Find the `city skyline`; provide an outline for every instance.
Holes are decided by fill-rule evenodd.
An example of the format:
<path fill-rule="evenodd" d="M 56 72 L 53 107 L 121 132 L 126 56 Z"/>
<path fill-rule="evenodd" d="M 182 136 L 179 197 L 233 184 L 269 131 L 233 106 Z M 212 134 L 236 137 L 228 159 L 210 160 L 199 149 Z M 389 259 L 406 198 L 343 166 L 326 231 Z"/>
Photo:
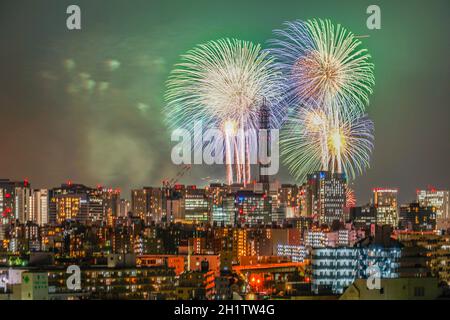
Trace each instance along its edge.
<path fill-rule="evenodd" d="M 289 317 L 308 301 L 367 300 L 450 300 L 450 116 L 449 1 L 390 0 L 314 0 L 249 1 L 168 0 L 3 0 L 0 5 L 0 151 L 0 301 L 29 300 L 62 300 L 144 300 L 147 308 L 157 301 L 156 309 L 169 317 Z M 403 315 L 412 308 L 401 308 Z"/>
<path fill-rule="evenodd" d="M 42 185 L 36 186 L 28 178 L 22 179 L 16 179 L 8 177 L 0 177 L 0 181 L 27 182 L 32 190 L 48 190 L 59 187 L 63 185 L 83 185 L 89 188 L 97 189 L 112 190 L 116 191 L 121 195 L 121 199 L 130 201 L 133 191 L 148 188 L 157 188 L 162 189 L 166 186 L 163 184 L 169 180 L 163 181 L 158 185 L 152 185 L 128 186 L 126 193 L 122 188 L 110 185 L 99 184 L 93 185 L 88 184 L 81 181 L 76 181 L 70 180 L 62 181 L 54 185 Z M 355 206 L 363 206 L 367 204 L 370 204 L 373 198 L 373 192 L 379 189 L 384 189 L 388 190 L 392 189 L 397 191 L 400 200 L 401 198 L 402 190 L 396 187 L 383 185 L 370 187 L 367 191 L 369 195 L 367 199 L 356 199 Z M 417 201 L 418 191 L 436 191 L 434 190 L 443 191 L 450 189 L 447 187 L 439 188 L 431 184 L 429 184 L 424 187 L 416 187 L 411 197 L 404 201 L 399 201 L 399 205 Z M 194 183 L 185 183 L 177 180 L 173 186 L 183 186 L 188 187 L 192 186 L 202 188 L 202 189 L 211 187 L 211 185 L 219 184 L 226 187 L 227 183 L 224 181 L 213 181 L 209 183 L 196 184 Z M 301 183 L 289 182 L 285 182 L 277 180 L 271 180 L 271 182 L 281 185 L 292 185 L 301 186 L 306 183 L 306 180 Z M 258 184 L 257 180 L 254 179 L 248 186 L 249 188 L 253 188 L 253 185 Z M 234 187 L 240 185 L 245 189 L 244 185 L 237 183 L 233 183 Z M 352 186 L 348 185 L 349 188 L 353 191 Z M 176 178 L 176 174 L 170 178 Z M 187 171 L 182 169 L 178 172 Z"/>
<path fill-rule="evenodd" d="M 245 4 L 238 13 L 222 18 L 223 12 L 232 13 L 231 5 L 174 2 L 170 4 L 137 2 L 131 7 L 115 2 L 110 3 L 108 13 L 101 13 L 101 3 L 80 2 L 83 12 L 83 27 L 81 31 L 68 31 L 65 27 L 65 3 L 45 2 L 38 5 L 18 1 L 4 4 L 1 33 L 15 31 L 23 35 L 24 42 L 8 40 L 0 62 L 2 66 L 0 102 L 3 124 L 0 131 L 3 137 L 0 145 L 5 152 L 1 161 L 0 176 L 14 180 L 29 179 L 36 188 L 55 186 L 67 180 L 92 185 L 102 184 L 120 188 L 128 195 L 131 189 L 147 185 L 160 186 L 162 180 L 175 174 L 178 169 L 169 162 L 171 144 L 168 131 L 162 120 L 163 95 L 167 76 L 180 54 L 198 43 L 226 36 L 243 38 L 266 46 L 265 39 L 270 38 L 272 29 L 280 27 L 284 20 L 317 17 L 330 18 L 348 27 L 357 34 L 368 35 L 363 41 L 370 50 L 376 65 L 377 84 L 368 111 L 375 123 L 375 148 L 369 169 L 353 183 L 359 205 L 366 203 L 373 187 L 394 187 L 399 189 L 400 203 L 412 201 L 416 189 L 423 189 L 430 184 L 440 189 L 448 189 L 450 151 L 448 147 L 448 89 L 448 64 L 445 43 L 436 40 L 444 37 L 449 24 L 443 15 L 448 9 L 448 2 L 435 2 L 424 8 L 418 2 L 396 3 L 381 2 L 382 30 L 366 30 L 366 4 L 350 0 L 344 8 L 326 0 L 316 4 L 293 1 L 274 9 L 275 4 L 269 4 L 263 8 L 253 3 Z M 180 182 L 186 184 L 200 184 L 205 177 L 224 180 L 225 173 L 222 167 L 195 167 Z M 300 184 L 282 168 L 279 181 Z M 417 23 L 420 14 L 427 10 L 427 22 Z M 255 18 L 241 19 L 251 11 Z M 427 63 L 441 60 L 441 65 Z M 16 57 L 11 63 L 9 56 Z"/>

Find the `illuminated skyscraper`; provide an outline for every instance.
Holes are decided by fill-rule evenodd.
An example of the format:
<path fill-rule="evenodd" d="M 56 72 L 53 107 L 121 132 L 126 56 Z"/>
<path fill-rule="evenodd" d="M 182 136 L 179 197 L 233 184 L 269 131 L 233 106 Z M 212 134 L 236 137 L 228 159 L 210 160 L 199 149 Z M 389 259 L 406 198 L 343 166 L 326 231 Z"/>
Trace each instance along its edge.
<path fill-rule="evenodd" d="M 234 226 L 236 217 L 235 198 L 234 194 L 227 194 L 222 198 L 221 205 L 217 205 L 213 204 L 212 211 L 212 218 L 213 222 L 220 226 Z"/>
<path fill-rule="evenodd" d="M 184 196 L 184 220 L 199 223 L 204 222 L 208 222 L 210 209 L 209 202 L 206 194 L 204 189 L 198 189 L 194 186 L 188 186 L 185 191 Z"/>
<path fill-rule="evenodd" d="M 163 193 L 160 188 L 148 187 L 143 187 L 145 188 L 132 190 L 131 195 L 131 210 L 135 216 L 141 218 L 147 225 L 151 222 L 160 222 L 162 217 L 163 205 Z"/>
<path fill-rule="evenodd" d="M 376 219 L 378 225 L 386 225 L 397 226 L 399 217 L 398 212 L 398 189 L 392 188 L 373 188 L 373 204 L 375 208 L 376 212 Z"/>
<path fill-rule="evenodd" d="M 48 200 L 49 202 L 48 193 L 48 189 L 34 189 L 31 199 L 31 221 L 37 223 L 40 227 L 48 223 Z"/>
<path fill-rule="evenodd" d="M 110 206 L 108 203 L 110 197 L 115 191 L 111 189 L 104 189 L 100 187 L 96 189 L 80 184 L 73 184 L 71 182 L 49 190 L 49 223 L 55 224 L 60 224 L 67 220 L 77 221 L 81 223 L 92 222 L 96 222 L 100 223 L 107 220 L 107 211 Z"/>
<path fill-rule="evenodd" d="M 242 225 L 249 224 L 247 225 L 253 226 L 259 224 L 266 224 L 271 223 L 272 219 L 271 218 L 272 205 L 271 198 L 265 193 L 258 193 L 250 191 L 243 191 L 245 190 L 236 192 L 235 202 L 237 215 L 237 222 Z"/>
<path fill-rule="evenodd" d="M 131 205 L 129 200 L 124 199 L 120 199 L 119 206 L 119 211 L 118 216 L 121 217 L 126 217 L 131 210 Z"/>
<path fill-rule="evenodd" d="M 321 224 L 331 225 L 336 220 L 343 221 L 344 216 L 344 212 L 346 189 L 346 179 L 344 174 L 336 173 L 331 173 L 327 171 L 319 171 L 312 174 L 308 175 L 307 192 L 308 213 L 318 219 Z"/>
<path fill-rule="evenodd" d="M 31 190 L 28 181 L 11 181 L 8 179 L 0 179 L 0 240 L 4 238 L 6 228 L 13 222 L 17 220 L 22 223 L 26 222 L 29 218 L 31 211 Z"/>
<path fill-rule="evenodd" d="M 114 225 L 114 220 L 119 216 L 120 204 L 120 189 L 114 189 L 108 188 L 110 189 L 102 188 L 102 207 L 103 205 L 102 211 L 103 221 L 105 221 L 109 227 Z"/>
<path fill-rule="evenodd" d="M 436 217 L 437 229 L 446 229 L 450 228 L 450 224 L 449 195 L 450 192 L 447 190 L 437 190 L 433 188 L 425 190 L 417 190 L 417 202 L 423 207 L 435 207 L 436 213 Z"/>
<path fill-rule="evenodd" d="M 278 191 L 278 208 L 282 208 L 285 210 L 285 214 L 286 218 L 294 218 L 300 216 L 302 212 L 301 209 L 306 210 L 306 205 L 303 209 L 302 204 L 305 205 L 305 202 L 302 203 L 302 198 L 304 194 L 303 188 L 296 185 L 288 184 L 282 184 Z"/>

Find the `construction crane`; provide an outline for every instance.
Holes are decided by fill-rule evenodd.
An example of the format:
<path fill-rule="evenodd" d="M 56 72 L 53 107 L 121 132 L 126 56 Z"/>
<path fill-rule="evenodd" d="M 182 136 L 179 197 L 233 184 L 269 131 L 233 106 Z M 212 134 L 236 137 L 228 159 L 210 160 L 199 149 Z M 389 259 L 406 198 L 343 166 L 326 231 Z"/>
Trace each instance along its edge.
<path fill-rule="evenodd" d="M 174 198 L 179 197 L 180 193 L 174 190 L 173 188 L 176 183 L 191 169 L 191 165 L 183 165 L 172 179 L 164 179 L 162 182 L 163 188 L 162 188 L 165 205 L 166 210 L 169 210 L 167 207 L 167 203 L 170 203 L 170 211 L 172 210 L 173 206 L 173 202 Z M 165 216 L 162 219 L 163 222 L 172 222 L 173 215 L 172 212 L 166 212 Z"/>
<path fill-rule="evenodd" d="M 182 166 L 175 176 L 174 177 L 170 179 L 166 179 L 162 181 L 163 187 L 164 188 L 169 189 L 173 188 L 174 185 L 190 170 L 192 166 L 190 165 L 182 165 Z"/>

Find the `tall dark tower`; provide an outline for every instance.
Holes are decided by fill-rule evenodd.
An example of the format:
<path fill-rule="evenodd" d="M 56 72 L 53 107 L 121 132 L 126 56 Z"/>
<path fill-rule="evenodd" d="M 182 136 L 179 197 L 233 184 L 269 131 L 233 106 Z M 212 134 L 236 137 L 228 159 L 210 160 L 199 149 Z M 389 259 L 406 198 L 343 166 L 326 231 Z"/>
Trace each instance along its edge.
<path fill-rule="evenodd" d="M 265 149 L 265 154 L 269 157 L 271 156 L 270 147 L 271 142 L 270 133 L 269 128 L 270 130 L 270 113 L 268 105 L 267 107 L 267 102 L 264 97 L 262 104 L 260 116 L 260 123 L 259 130 L 266 130 L 267 134 L 266 139 L 267 137 Z M 259 152 L 261 148 L 265 146 L 258 145 L 258 163 L 259 179 L 259 183 L 263 183 L 263 190 L 269 190 L 269 176 L 263 172 L 263 169 L 267 170 L 270 166 L 269 164 L 265 164 L 261 163 Z M 257 142 L 259 143 L 261 142 L 260 137 Z M 258 136 L 262 133 L 259 131 Z"/>

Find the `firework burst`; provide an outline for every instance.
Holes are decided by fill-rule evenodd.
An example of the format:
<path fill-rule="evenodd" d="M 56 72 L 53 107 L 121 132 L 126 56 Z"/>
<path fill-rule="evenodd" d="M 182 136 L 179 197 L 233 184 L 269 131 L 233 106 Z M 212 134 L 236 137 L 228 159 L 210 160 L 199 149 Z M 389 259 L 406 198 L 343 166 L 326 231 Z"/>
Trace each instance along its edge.
<path fill-rule="evenodd" d="M 287 78 L 288 86 L 288 98 L 294 105 L 307 104 L 319 104 L 331 109 L 336 108 L 336 105 L 349 107 L 346 111 L 358 110 L 362 111 L 369 102 L 369 96 L 372 92 L 372 88 L 374 84 L 373 65 L 370 61 L 371 57 L 366 49 L 361 47 L 361 42 L 350 32 L 339 24 L 335 25 L 329 20 L 315 20 L 299 21 L 285 23 L 285 29 L 273 31 L 278 38 L 270 41 L 271 47 L 270 51 L 278 60 L 277 64 Z"/>
<path fill-rule="evenodd" d="M 199 45 L 182 56 L 182 60 L 172 72 L 167 83 L 166 99 L 168 102 L 165 110 L 168 122 L 171 129 L 183 127 L 191 131 L 195 122 L 200 121 L 206 128 L 217 128 L 222 130 L 225 137 L 224 151 L 227 170 L 227 183 L 233 183 L 233 171 L 230 163 L 235 159 L 236 165 L 236 182 L 248 182 L 250 178 L 250 168 L 248 159 L 249 149 L 257 146 L 256 141 L 251 141 L 253 135 L 248 136 L 238 132 L 254 130 L 259 127 L 260 111 L 264 102 L 270 111 L 271 127 L 278 127 L 283 116 L 281 105 L 281 99 L 284 91 L 280 73 L 276 68 L 268 52 L 262 52 L 261 47 L 250 42 L 233 39 L 223 39 L 212 41 Z M 231 151 L 235 151 L 236 159 L 232 158 Z"/>
<path fill-rule="evenodd" d="M 353 178 L 369 166 L 370 153 L 373 148 L 373 122 L 364 115 L 365 106 L 369 104 L 369 98 L 374 84 L 373 65 L 367 49 L 361 48 L 361 42 L 348 30 L 327 20 L 315 20 L 287 22 L 284 29 L 275 31 L 276 39 L 269 41 L 272 47 L 269 51 L 277 58 L 277 65 L 284 75 L 287 89 L 285 98 L 290 104 L 290 117 L 281 133 L 282 155 L 286 164 L 297 179 L 304 179 L 308 173 L 319 170 L 323 170 L 340 173 L 344 172 L 349 178 Z"/>
<path fill-rule="evenodd" d="M 348 208 L 352 208 L 356 206 L 356 198 L 354 190 L 348 186 L 346 186 L 346 205 L 344 205 Z"/>
<path fill-rule="evenodd" d="M 366 115 L 354 113 L 350 114 L 342 114 L 335 118 L 333 113 L 329 113 L 318 107 L 305 107 L 291 114 L 281 132 L 281 154 L 291 173 L 300 181 L 304 180 L 309 173 L 320 170 L 324 170 L 338 173 L 344 172 L 349 178 L 353 178 L 364 171 L 369 165 L 370 155 L 373 148 L 373 134 L 374 130 L 373 123 Z"/>

